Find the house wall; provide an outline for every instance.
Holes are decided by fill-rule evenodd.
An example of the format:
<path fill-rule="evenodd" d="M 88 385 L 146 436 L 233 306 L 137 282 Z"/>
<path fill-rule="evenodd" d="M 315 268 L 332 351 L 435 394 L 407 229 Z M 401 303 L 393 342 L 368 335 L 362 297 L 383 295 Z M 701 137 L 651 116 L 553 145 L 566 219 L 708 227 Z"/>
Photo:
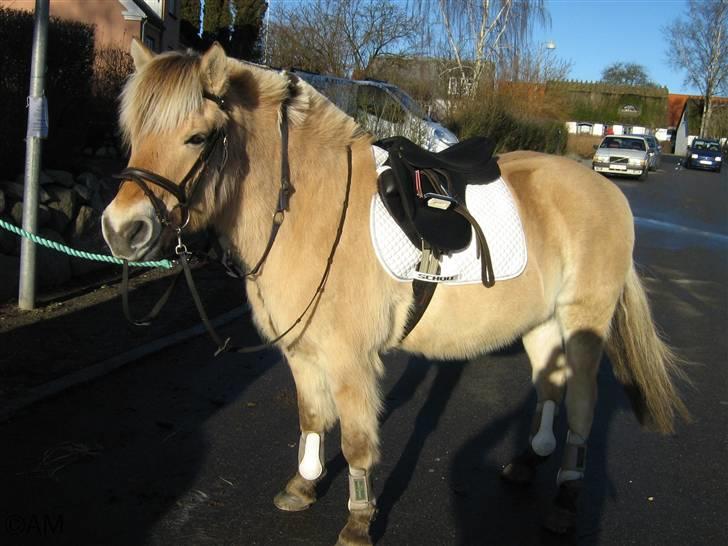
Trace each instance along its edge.
<path fill-rule="evenodd" d="M 133 37 L 141 38 L 142 20 L 126 20 L 123 15 L 126 10 L 118 0 L 49 0 L 50 16 L 95 25 L 95 38 L 97 46 L 115 46 L 128 51 Z M 165 28 L 164 32 L 149 23 L 145 25 L 144 34 L 154 38 L 156 51 L 165 51 L 179 47 L 179 0 L 152 0 L 146 4 L 156 13 L 162 14 Z M 0 0 L 0 7 L 19 10 L 34 11 L 36 0 Z M 169 13 L 171 8 L 174 14 Z"/>
<path fill-rule="evenodd" d="M 128 48 L 131 42 L 132 37 L 140 35 L 141 21 L 126 21 L 122 15 L 123 7 L 119 2 L 111 0 L 82 0 L 78 1 L 60 0 L 50 0 L 49 8 L 51 16 L 95 25 L 95 34 L 96 44 L 100 46 L 118 45 L 123 48 Z M 35 0 L 0 0 L 0 6 L 12 9 L 34 12 Z"/>

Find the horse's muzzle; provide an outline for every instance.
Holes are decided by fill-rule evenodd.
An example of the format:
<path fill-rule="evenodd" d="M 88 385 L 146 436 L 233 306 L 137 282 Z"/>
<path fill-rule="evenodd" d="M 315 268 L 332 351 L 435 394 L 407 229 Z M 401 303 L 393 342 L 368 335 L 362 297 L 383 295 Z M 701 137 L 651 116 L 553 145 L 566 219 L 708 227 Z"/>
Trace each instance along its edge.
<path fill-rule="evenodd" d="M 156 253 L 161 231 L 161 227 L 155 218 L 141 213 L 115 223 L 107 208 L 102 217 L 102 230 L 104 238 L 114 256 L 129 260 L 150 259 Z"/>

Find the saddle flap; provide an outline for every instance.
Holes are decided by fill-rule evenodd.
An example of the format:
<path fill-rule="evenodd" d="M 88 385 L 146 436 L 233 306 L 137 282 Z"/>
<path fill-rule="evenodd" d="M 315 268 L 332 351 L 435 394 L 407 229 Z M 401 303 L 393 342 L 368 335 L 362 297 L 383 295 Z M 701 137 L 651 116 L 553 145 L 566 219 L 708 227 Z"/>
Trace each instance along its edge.
<path fill-rule="evenodd" d="M 468 246 L 473 235 L 470 223 L 447 202 L 465 204 L 465 185 L 486 183 L 499 177 L 500 173 L 497 164 L 492 157 L 493 146 L 487 139 L 480 137 L 464 141 L 440 153 L 433 153 L 423 149 L 402 136 L 379 140 L 375 145 L 388 151 L 387 169 L 381 171 L 378 183 L 379 194 L 386 208 L 415 246 L 419 248 L 424 240 L 437 252 L 441 254 L 460 250 Z"/>

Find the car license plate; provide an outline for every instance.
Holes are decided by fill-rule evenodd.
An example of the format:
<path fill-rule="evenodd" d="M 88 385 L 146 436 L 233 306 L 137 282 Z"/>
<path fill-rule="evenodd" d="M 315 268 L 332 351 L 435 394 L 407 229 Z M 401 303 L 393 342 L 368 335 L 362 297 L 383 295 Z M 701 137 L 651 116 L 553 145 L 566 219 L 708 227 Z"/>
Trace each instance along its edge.
<path fill-rule="evenodd" d="M 617 165 L 611 165 L 610 168 L 614 170 L 626 170 L 628 166 L 620 164 L 615 164 Z"/>
<path fill-rule="evenodd" d="M 713 163 L 712 161 L 702 160 L 700 160 L 699 163 L 703 165 L 712 165 Z"/>

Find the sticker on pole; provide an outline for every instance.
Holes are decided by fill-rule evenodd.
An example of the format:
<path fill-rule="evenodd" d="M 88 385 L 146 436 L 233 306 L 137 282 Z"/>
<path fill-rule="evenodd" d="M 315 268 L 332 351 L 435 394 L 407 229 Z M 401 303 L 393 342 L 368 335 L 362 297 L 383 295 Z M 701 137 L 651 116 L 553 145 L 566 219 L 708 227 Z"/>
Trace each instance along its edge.
<path fill-rule="evenodd" d="M 28 114 L 27 137 L 43 138 L 47 138 L 49 129 L 48 124 L 48 107 L 47 100 L 45 96 L 39 97 L 28 97 Z"/>

